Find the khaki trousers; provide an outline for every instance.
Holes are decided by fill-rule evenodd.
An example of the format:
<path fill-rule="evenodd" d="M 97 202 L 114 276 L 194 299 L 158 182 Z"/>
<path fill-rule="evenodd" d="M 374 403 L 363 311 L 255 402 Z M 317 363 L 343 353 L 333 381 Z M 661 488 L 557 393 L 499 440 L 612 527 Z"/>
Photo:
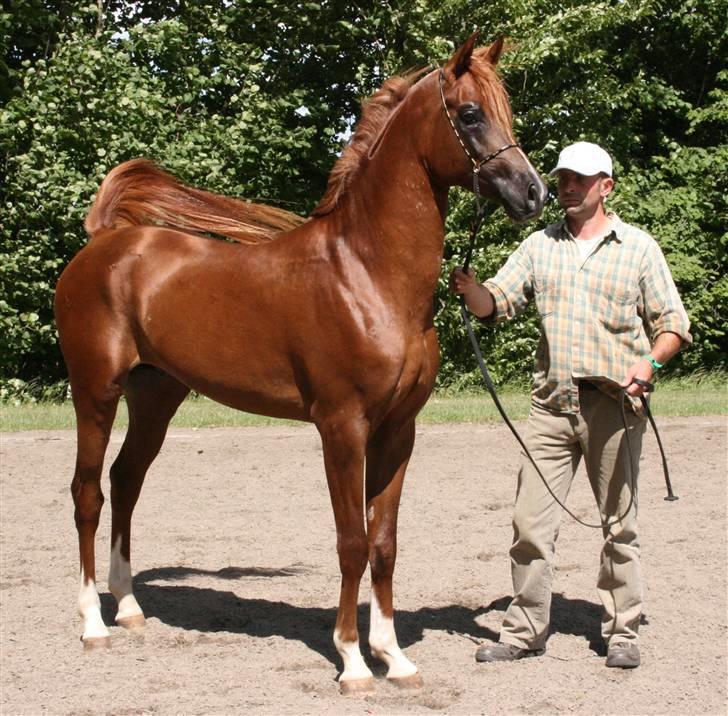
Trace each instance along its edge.
<path fill-rule="evenodd" d="M 536 405 L 532 406 L 524 438 L 526 444 L 555 495 L 564 503 L 582 456 L 602 522 L 611 521 L 623 513 L 630 500 L 630 462 L 619 403 L 615 399 L 592 387 L 580 389 L 581 414 L 576 415 L 551 412 Z M 502 642 L 528 649 L 543 648 L 548 635 L 551 603 L 552 567 L 562 510 L 554 501 L 528 459 L 523 454 L 513 519 L 514 539 L 510 553 L 514 596 L 504 618 L 500 638 Z M 601 629 L 605 644 L 621 641 L 636 642 L 641 615 L 642 591 L 637 524 L 637 480 L 639 459 L 646 420 L 625 409 L 632 452 L 631 474 L 635 487 L 634 502 L 628 514 L 619 522 L 603 532 L 604 538 L 597 584 L 597 589 L 604 608 Z"/>

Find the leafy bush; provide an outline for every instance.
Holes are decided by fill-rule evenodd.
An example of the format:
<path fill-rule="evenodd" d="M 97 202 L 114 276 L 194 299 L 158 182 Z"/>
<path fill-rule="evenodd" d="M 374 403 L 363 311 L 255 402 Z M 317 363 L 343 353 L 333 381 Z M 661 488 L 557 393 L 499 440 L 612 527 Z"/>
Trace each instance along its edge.
<path fill-rule="evenodd" d="M 307 214 L 322 193 L 329 170 L 358 111 L 358 102 L 394 71 L 440 61 L 478 24 L 485 40 L 506 32 L 514 44 L 501 66 L 511 92 L 519 137 L 537 165 L 548 171 L 562 145 L 582 138 L 599 142 L 615 156 L 618 186 L 613 202 L 623 219 L 647 228 L 662 245 L 694 324 L 695 346 L 669 365 L 673 372 L 726 367 L 726 185 L 728 109 L 725 34 L 726 0 L 642 0 L 571 2 L 495 0 L 481 6 L 460 0 L 365 4 L 301 2 L 230 3 L 224 0 L 187 4 L 110 0 L 102 17 L 89 1 L 19 0 L 0 14 L 0 99 L 0 400 L 42 394 L 65 377 L 52 318 L 53 290 L 61 269 L 85 241 L 82 222 L 102 177 L 118 162 L 141 155 L 155 159 L 186 181 L 219 192 L 265 201 Z M 470 219 L 472 199 L 463 192 L 453 192 L 442 281 L 436 298 L 443 357 L 441 385 L 469 385 L 475 379 L 474 364 L 455 300 L 447 293 L 446 278 L 461 253 Z M 480 332 L 497 381 L 527 381 L 539 329 L 533 317 Z M 526 233 L 496 212 L 488 223 L 474 265 L 482 278 L 494 273 Z M 556 219 L 559 209 L 552 205 L 542 221 Z"/>

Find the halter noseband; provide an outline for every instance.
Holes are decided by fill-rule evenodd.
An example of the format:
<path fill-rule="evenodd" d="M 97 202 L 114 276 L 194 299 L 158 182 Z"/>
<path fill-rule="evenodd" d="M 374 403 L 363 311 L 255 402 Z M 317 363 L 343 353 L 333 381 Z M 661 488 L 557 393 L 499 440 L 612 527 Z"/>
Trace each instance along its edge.
<path fill-rule="evenodd" d="M 439 90 L 442 103 L 445 114 L 452 128 L 454 133 L 464 152 L 472 164 L 474 193 L 479 200 L 480 195 L 478 181 L 480 171 L 485 164 L 494 159 L 502 153 L 509 149 L 519 147 L 519 143 L 511 143 L 504 145 L 495 151 L 478 160 L 475 159 L 467 147 L 460 134 L 447 108 L 444 92 L 444 72 L 441 68 L 439 71 Z"/>

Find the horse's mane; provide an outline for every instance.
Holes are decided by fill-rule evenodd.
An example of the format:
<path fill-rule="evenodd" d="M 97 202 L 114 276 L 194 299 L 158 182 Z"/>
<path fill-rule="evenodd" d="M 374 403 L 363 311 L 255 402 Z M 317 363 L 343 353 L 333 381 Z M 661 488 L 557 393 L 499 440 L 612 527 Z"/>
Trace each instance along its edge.
<path fill-rule="evenodd" d="M 363 101 L 361 116 L 353 135 L 334 166 L 329 176 L 326 192 L 313 212 L 311 216 L 321 216 L 330 212 L 337 204 L 340 198 L 346 191 L 352 179 L 393 112 L 406 97 L 411 87 L 422 74 L 423 70 L 416 70 L 405 75 L 391 77 L 376 91 L 368 98 Z"/>
<path fill-rule="evenodd" d="M 382 87 L 362 102 L 362 113 L 354 133 L 329 175 L 326 192 L 314 210 L 311 216 L 322 216 L 331 212 L 336 206 L 390 118 L 407 96 L 410 90 L 428 68 L 411 71 L 403 76 L 395 76 L 385 81 Z M 473 50 L 468 70 L 478 84 L 495 120 L 505 131 L 509 140 L 513 142 L 512 127 L 512 115 L 507 93 L 495 68 L 486 58 L 489 47 Z"/>

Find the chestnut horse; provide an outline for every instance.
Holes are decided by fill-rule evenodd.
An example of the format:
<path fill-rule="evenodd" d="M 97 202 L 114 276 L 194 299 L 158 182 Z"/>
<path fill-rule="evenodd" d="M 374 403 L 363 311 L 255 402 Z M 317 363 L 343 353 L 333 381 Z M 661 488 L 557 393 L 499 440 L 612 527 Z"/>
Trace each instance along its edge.
<path fill-rule="evenodd" d="M 120 164 L 105 179 L 85 223 L 90 240 L 63 272 L 57 287 L 55 308 L 60 341 L 69 374 L 77 420 L 77 459 L 72 487 L 80 551 L 80 608 L 85 646 L 109 645 L 110 633 L 101 616 L 96 584 L 95 535 L 104 498 L 99 484 L 103 461 L 120 395 L 126 396 L 130 426 L 110 473 L 112 521 L 109 589 L 118 602 L 117 625 L 141 628 L 145 616 L 133 593 L 130 560 L 130 523 L 146 472 L 161 447 L 170 419 L 191 388 L 237 410 L 313 422 L 320 434 L 337 535 L 337 550 L 342 578 L 334 642 L 344 662 L 339 684 L 343 693 L 371 690 L 372 673 L 361 656 L 356 618 L 359 586 L 368 561 L 372 573 L 370 652 L 388 665 L 387 677 L 399 685 L 419 685 L 420 675 L 398 646 L 393 623 L 392 577 L 395 563 L 397 515 L 404 475 L 415 437 L 415 417 L 431 393 L 440 359 L 433 323 L 433 297 L 441 267 L 448 188 L 456 184 L 472 189 L 475 160 L 498 154 L 478 171 L 479 192 L 502 205 L 513 220 L 526 220 L 540 215 L 547 189 L 513 137 L 509 102 L 495 70 L 503 41 L 475 50 L 475 34 L 457 51 L 442 70 L 391 79 L 365 103 L 362 118 L 352 140 L 334 168 L 325 195 L 307 222 L 280 210 L 223 197 L 185 186 L 143 159 Z M 209 234 L 218 234 L 234 241 L 218 241 Z"/>

